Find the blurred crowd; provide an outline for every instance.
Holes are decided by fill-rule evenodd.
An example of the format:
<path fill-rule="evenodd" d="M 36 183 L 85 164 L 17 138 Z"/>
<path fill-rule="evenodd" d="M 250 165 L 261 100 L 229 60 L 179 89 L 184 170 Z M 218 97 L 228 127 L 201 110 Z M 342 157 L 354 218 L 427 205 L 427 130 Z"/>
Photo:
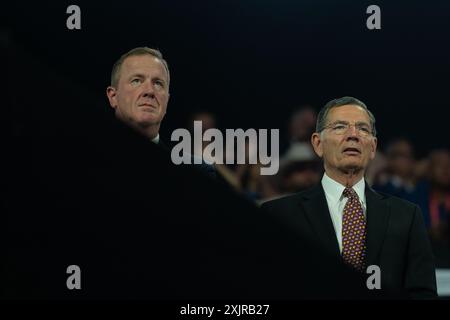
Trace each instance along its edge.
<path fill-rule="evenodd" d="M 450 151 L 446 148 L 431 150 L 426 157 L 420 159 L 416 157 L 413 142 L 407 137 L 399 137 L 383 142 L 384 148 L 378 150 L 375 158 L 371 163 L 366 173 L 366 181 L 374 190 L 390 194 L 404 199 L 416 204 L 421 208 L 436 258 L 436 267 L 450 267 Z M 290 116 L 286 130 L 287 135 L 279 137 L 287 141 L 280 141 L 280 145 L 288 146 L 281 151 L 279 172 L 275 175 L 270 176 L 260 175 L 260 164 L 237 164 L 233 165 L 215 164 L 218 171 L 229 184 L 244 196 L 259 204 L 263 202 L 294 193 L 307 189 L 320 182 L 323 174 L 323 166 L 321 160 L 315 154 L 310 142 L 311 135 L 315 130 L 317 113 L 312 106 L 303 106 L 294 110 Z M 196 112 L 189 120 L 189 126 L 193 131 L 193 121 L 202 121 L 202 131 L 211 128 L 219 128 L 215 115 L 208 112 Z M 205 141 L 202 149 L 194 150 L 194 154 L 201 155 L 204 147 L 210 143 Z M 256 147 L 247 143 L 247 157 Z"/>

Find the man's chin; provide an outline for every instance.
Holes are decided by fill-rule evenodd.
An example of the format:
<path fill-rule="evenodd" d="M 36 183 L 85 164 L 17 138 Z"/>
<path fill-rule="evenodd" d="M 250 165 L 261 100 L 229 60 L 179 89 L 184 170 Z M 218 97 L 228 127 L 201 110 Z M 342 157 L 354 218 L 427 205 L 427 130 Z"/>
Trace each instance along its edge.
<path fill-rule="evenodd" d="M 342 166 L 342 171 L 349 173 L 352 172 L 358 172 L 363 169 L 362 165 L 359 163 L 353 162 L 349 162 L 351 163 L 347 163 Z"/>
<path fill-rule="evenodd" d="M 152 126 L 156 125 L 161 122 L 159 118 L 156 114 L 151 114 L 149 113 L 145 115 L 141 115 L 137 120 L 136 118 L 136 122 L 139 126 L 144 127 Z"/>
<path fill-rule="evenodd" d="M 145 132 L 150 129 L 153 128 L 159 128 L 159 123 L 157 120 L 153 119 L 147 119 L 139 118 L 137 119 L 131 119 L 126 123 L 132 127 L 141 132 Z"/>

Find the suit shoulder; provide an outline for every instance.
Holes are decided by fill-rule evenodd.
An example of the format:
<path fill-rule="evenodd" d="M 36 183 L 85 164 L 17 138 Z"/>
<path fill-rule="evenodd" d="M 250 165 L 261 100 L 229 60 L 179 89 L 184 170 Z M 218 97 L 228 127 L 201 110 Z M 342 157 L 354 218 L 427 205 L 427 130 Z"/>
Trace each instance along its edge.
<path fill-rule="evenodd" d="M 297 202 L 301 201 L 303 192 L 302 192 L 294 194 L 286 195 L 276 199 L 267 201 L 263 203 L 262 202 L 261 208 L 264 209 L 269 210 L 273 208 L 276 208 Z"/>
<path fill-rule="evenodd" d="M 420 207 L 416 204 L 407 200 L 385 193 L 376 191 L 379 195 L 380 194 L 389 206 L 391 208 L 391 212 L 395 213 L 396 214 L 407 215 L 411 217 L 416 213 L 420 213 L 421 211 Z"/>
<path fill-rule="evenodd" d="M 384 197 L 389 204 L 397 206 L 404 207 L 405 209 L 409 209 L 414 210 L 418 205 L 414 203 L 404 199 L 388 194 L 380 192 L 377 193 L 381 194 Z"/>

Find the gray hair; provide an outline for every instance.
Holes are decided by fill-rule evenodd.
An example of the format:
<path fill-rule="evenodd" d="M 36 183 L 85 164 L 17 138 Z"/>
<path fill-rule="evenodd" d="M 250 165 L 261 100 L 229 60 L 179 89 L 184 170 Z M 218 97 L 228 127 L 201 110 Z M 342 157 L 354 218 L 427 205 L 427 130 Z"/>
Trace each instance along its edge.
<path fill-rule="evenodd" d="M 327 117 L 331 109 L 337 107 L 345 105 L 355 105 L 359 106 L 364 109 L 367 113 L 369 117 L 370 123 L 372 130 L 372 136 L 376 136 L 375 118 L 371 111 L 367 107 L 363 102 L 358 99 L 348 96 L 338 98 L 330 101 L 321 109 L 317 117 L 316 128 L 316 132 L 320 132 L 324 130 L 326 126 Z"/>
<path fill-rule="evenodd" d="M 164 67 L 167 72 L 168 79 L 168 83 L 170 83 L 170 74 L 168 64 L 166 60 L 164 59 L 162 54 L 159 50 L 146 47 L 138 47 L 131 50 L 124 54 L 117 60 L 113 66 L 111 74 L 111 86 L 117 87 L 119 80 L 121 67 L 125 59 L 131 56 L 149 55 L 158 58 L 162 63 Z"/>

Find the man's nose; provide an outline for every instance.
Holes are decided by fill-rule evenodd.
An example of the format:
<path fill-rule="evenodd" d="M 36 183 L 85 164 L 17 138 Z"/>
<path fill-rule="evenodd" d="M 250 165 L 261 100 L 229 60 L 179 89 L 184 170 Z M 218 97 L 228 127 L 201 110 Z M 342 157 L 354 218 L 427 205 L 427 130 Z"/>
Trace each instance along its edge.
<path fill-rule="evenodd" d="M 346 136 L 347 134 L 347 139 L 354 139 L 359 140 L 358 130 L 356 126 L 354 125 L 350 125 L 347 131 Z"/>
<path fill-rule="evenodd" d="M 143 89 L 144 92 L 143 93 L 144 97 L 149 96 L 149 97 L 153 97 L 154 95 L 154 87 L 152 82 L 147 80 L 147 81 L 144 82 Z"/>

